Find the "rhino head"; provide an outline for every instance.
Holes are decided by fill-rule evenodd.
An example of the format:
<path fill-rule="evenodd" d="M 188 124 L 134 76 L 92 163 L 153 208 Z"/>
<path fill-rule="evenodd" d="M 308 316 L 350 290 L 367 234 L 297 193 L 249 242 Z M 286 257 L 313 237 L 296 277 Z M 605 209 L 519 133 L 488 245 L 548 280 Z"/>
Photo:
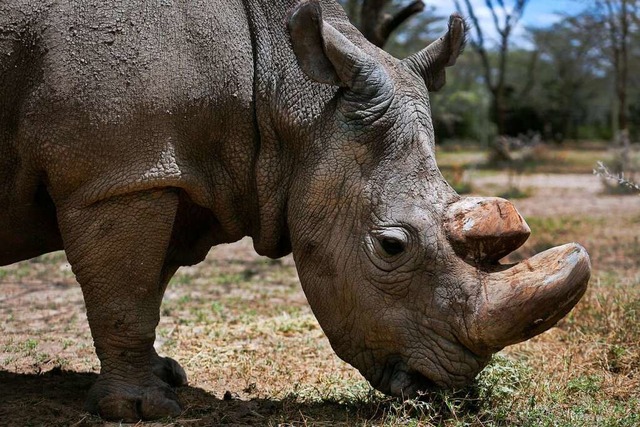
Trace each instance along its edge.
<path fill-rule="evenodd" d="M 445 67 L 453 65 L 465 41 L 465 24 L 458 15 L 451 16 L 447 34 L 412 57 L 400 61 L 361 40 L 346 37 L 328 15 L 325 19 L 317 1 L 306 1 L 289 14 L 288 26 L 297 63 L 310 80 L 339 88 L 312 130 L 313 143 L 305 144 L 304 172 L 298 175 L 292 187 L 288 213 L 293 253 L 307 299 L 337 354 L 358 369 L 374 387 L 388 394 L 408 396 L 436 387 L 459 387 L 469 382 L 487 364 L 492 354 L 508 345 L 521 342 L 547 330 L 572 309 L 585 291 L 591 268 L 586 250 L 574 243 L 550 249 L 516 265 L 500 265 L 498 260 L 518 248 L 530 234 L 528 226 L 510 202 L 497 198 L 462 198 L 447 184 L 436 164 L 428 92 L 444 85 Z"/>

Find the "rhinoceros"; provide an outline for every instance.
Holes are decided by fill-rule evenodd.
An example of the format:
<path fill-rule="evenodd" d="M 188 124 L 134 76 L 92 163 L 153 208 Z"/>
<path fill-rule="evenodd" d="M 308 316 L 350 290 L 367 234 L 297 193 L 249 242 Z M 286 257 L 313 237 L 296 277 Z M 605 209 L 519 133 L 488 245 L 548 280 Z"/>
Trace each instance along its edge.
<path fill-rule="evenodd" d="M 496 351 L 547 330 L 572 309 L 585 291 L 590 273 L 589 256 L 577 243 L 552 248 L 514 266 L 497 262 L 520 246 L 531 231 L 513 205 L 501 198 L 462 198 L 447 184 L 436 164 L 428 94 L 445 84 L 445 68 L 454 64 L 464 44 L 465 24 L 459 14 L 451 16 L 446 34 L 414 55 L 400 61 L 366 41 L 334 0 L 192 0 L 186 1 L 4 0 L 0 8 L 0 266 L 63 248 L 83 292 L 90 328 L 102 370 L 88 394 L 85 408 L 106 418 L 132 421 L 177 415 L 182 411 L 173 387 L 186 384 L 186 374 L 176 361 L 158 355 L 153 347 L 162 296 L 169 280 L 179 267 L 200 262 L 212 246 L 250 236 L 258 254 L 276 258 L 292 252 L 307 299 L 337 355 L 355 367 L 378 391 L 406 397 L 440 387 L 459 387 L 471 381 Z"/>

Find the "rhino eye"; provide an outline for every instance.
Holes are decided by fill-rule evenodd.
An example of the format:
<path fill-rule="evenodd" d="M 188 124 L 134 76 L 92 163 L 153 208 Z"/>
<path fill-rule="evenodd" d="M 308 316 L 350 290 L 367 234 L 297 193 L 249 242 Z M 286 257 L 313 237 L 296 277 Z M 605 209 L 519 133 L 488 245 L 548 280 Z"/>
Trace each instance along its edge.
<path fill-rule="evenodd" d="M 370 250 L 366 252 L 370 257 L 371 262 L 382 270 L 389 271 L 405 263 L 408 259 L 404 254 L 408 253 L 412 243 L 411 233 L 403 226 L 391 225 L 393 226 L 383 226 L 372 231 L 368 241 Z"/>
<path fill-rule="evenodd" d="M 397 255 L 401 253 L 405 250 L 405 243 L 398 238 L 385 236 L 381 237 L 379 241 L 382 248 L 387 255 L 392 256 Z"/>

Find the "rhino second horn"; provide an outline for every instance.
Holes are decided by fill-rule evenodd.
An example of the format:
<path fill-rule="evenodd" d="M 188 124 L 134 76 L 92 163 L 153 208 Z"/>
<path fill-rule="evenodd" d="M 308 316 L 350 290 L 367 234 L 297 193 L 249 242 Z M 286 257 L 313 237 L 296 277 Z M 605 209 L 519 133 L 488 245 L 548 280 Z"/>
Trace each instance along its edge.
<path fill-rule="evenodd" d="M 454 65 L 458 57 L 462 51 L 466 42 L 466 36 L 468 28 L 464 20 L 457 12 L 450 16 L 447 33 L 420 51 L 406 58 L 402 61 L 407 67 L 423 78 L 429 91 L 437 91 L 444 86 L 446 79 L 445 68 Z"/>
<path fill-rule="evenodd" d="M 457 254 L 467 261 L 478 263 L 495 263 L 501 258 L 512 252 L 523 244 L 527 239 L 532 231 L 513 205 L 505 199 L 494 197 L 487 198 L 477 197 L 466 197 L 452 204 L 449 208 L 445 222 L 445 227 L 450 243 Z"/>

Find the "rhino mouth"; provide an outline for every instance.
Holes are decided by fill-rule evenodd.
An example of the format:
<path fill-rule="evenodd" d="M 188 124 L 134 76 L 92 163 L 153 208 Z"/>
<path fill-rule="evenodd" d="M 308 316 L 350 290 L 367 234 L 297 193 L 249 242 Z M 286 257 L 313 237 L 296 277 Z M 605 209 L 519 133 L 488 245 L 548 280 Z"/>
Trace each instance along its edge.
<path fill-rule="evenodd" d="M 387 364 L 381 376 L 375 381 L 371 381 L 372 386 L 378 390 L 388 395 L 405 398 L 412 398 L 422 394 L 439 388 L 435 382 L 427 376 L 416 370 L 409 368 L 405 361 L 398 357 L 393 357 Z"/>
<path fill-rule="evenodd" d="M 460 342 L 456 342 L 455 345 L 463 356 L 464 362 L 455 368 L 456 373 L 452 373 L 442 367 L 434 366 L 430 359 L 426 359 L 407 362 L 407 358 L 399 357 L 391 358 L 387 364 L 382 376 L 375 382 L 371 382 L 375 389 L 389 395 L 404 398 L 414 398 L 438 390 L 461 387 L 469 384 L 488 362 L 490 357 L 478 356 Z"/>
<path fill-rule="evenodd" d="M 389 394 L 399 397 L 408 398 L 413 398 L 425 393 L 439 389 L 436 383 L 428 377 L 417 371 L 413 370 L 396 369 L 391 379 Z"/>

